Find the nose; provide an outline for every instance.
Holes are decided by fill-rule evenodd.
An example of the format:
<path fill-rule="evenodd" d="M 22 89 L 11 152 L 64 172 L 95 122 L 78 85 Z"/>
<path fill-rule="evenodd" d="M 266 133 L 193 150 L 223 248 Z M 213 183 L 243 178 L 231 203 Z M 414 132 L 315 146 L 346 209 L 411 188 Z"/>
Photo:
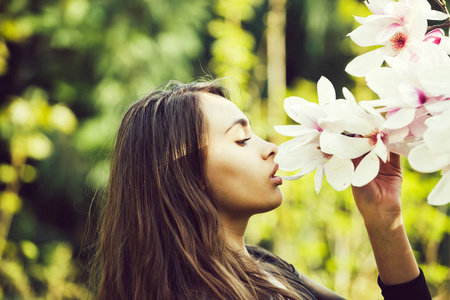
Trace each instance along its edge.
<path fill-rule="evenodd" d="M 265 145 L 264 151 L 263 154 L 263 159 L 268 159 L 272 157 L 273 158 L 275 157 L 278 152 L 278 146 L 275 144 L 270 142 L 264 141 Z"/>

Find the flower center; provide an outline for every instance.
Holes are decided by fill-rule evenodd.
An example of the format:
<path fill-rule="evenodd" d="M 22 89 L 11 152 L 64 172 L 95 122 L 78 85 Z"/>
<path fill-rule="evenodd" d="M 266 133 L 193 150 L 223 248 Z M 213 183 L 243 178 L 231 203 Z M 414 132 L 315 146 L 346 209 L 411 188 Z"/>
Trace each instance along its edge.
<path fill-rule="evenodd" d="M 368 143 L 372 146 L 375 146 L 377 143 L 378 139 L 379 129 L 378 131 L 377 129 L 372 132 L 368 134 L 363 136 L 363 137 L 368 139 Z"/>
<path fill-rule="evenodd" d="M 320 146 L 316 146 L 318 147 L 316 148 L 322 152 L 323 157 L 327 159 L 327 160 L 332 159 L 330 158 L 334 155 L 326 153 L 322 151 L 321 151 L 321 147 Z"/>
<path fill-rule="evenodd" d="M 313 124 L 313 128 L 319 131 L 320 132 L 324 131 L 323 130 L 317 123 L 318 122 L 313 122 L 314 126 Z"/>
<path fill-rule="evenodd" d="M 390 40 L 393 51 L 397 54 L 402 50 L 406 43 L 408 38 L 406 34 L 402 32 L 399 32 L 395 34 Z"/>
<path fill-rule="evenodd" d="M 426 103 L 428 99 L 427 98 L 426 94 L 421 90 L 417 89 L 419 103 L 422 105 Z"/>

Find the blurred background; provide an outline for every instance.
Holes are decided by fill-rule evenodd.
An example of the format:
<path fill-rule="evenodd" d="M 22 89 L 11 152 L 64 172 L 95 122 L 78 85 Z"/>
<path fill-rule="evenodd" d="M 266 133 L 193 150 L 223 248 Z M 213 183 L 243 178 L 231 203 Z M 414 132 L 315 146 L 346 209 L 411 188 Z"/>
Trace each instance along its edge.
<path fill-rule="evenodd" d="M 121 117 L 128 106 L 156 87 L 172 79 L 187 82 L 206 76 L 223 77 L 233 91 L 235 103 L 247 113 L 255 133 L 278 144 L 288 140 L 273 131 L 273 126 L 291 123 L 283 109 L 283 98 L 293 95 L 317 102 L 316 83 L 322 74 L 333 82 L 340 98 L 342 86 L 348 87 L 360 101 L 377 98 L 364 84 L 364 80 L 353 78 L 344 72 L 345 65 L 355 56 L 368 51 L 354 45 L 345 35 L 357 26 L 352 15 L 367 16 L 369 12 L 362 1 L 354 0 L 46 0 L 0 0 L 0 299 L 89 299 L 87 283 L 90 239 L 86 228 L 95 228 L 95 212 L 89 220 L 90 207 L 99 199 L 108 177 L 110 152 Z M 312 174 L 297 181 L 285 183 L 282 187 L 285 197 L 284 205 L 272 212 L 252 217 L 246 242 L 265 247 L 296 266 L 298 270 L 349 299 L 382 299 L 376 282 L 377 271 L 363 223 L 352 200 L 350 190 L 335 192 L 325 183 L 319 195 L 314 192 Z M 406 226 L 416 256 L 425 274 L 434 299 L 450 299 L 450 206 L 434 207 L 427 205 L 426 197 L 438 180 L 440 174 L 420 174 L 412 171 L 404 160 L 403 208 Z"/>

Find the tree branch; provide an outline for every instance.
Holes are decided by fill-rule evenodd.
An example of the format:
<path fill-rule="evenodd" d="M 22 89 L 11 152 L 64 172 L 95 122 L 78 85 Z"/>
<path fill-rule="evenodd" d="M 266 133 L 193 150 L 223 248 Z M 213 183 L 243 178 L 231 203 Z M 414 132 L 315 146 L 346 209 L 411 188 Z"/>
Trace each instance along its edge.
<path fill-rule="evenodd" d="M 450 27 L 450 23 L 448 19 L 447 22 L 444 24 L 432 25 L 434 26 L 428 26 L 427 31 L 427 33 L 438 28 L 443 28 Z"/>
<path fill-rule="evenodd" d="M 427 31 L 427 33 L 438 28 L 441 28 L 450 27 L 450 15 L 449 18 L 447 18 L 445 23 L 431 26 L 428 26 Z M 441 9 L 448 15 L 449 15 L 449 12 L 446 6 L 446 1 L 444 0 L 434 0 L 434 2 L 438 4 Z"/>
<path fill-rule="evenodd" d="M 444 0 L 434 0 L 434 2 L 436 2 L 446 14 L 450 14 L 449 13 L 446 6 L 446 1 Z"/>

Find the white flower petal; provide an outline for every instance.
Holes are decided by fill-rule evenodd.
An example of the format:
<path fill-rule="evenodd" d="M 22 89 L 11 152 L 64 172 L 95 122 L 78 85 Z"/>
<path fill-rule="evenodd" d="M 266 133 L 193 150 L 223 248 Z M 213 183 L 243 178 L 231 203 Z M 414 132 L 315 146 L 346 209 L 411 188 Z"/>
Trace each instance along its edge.
<path fill-rule="evenodd" d="M 389 144 L 389 152 L 395 153 L 405 157 L 408 157 L 409 154 L 411 149 L 410 148 L 406 143 L 392 143 L 394 144 Z"/>
<path fill-rule="evenodd" d="M 446 13 L 435 10 L 431 10 L 426 12 L 425 11 L 425 15 L 426 19 L 431 20 L 444 20 L 449 18 L 449 14 L 448 16 Z"/>
<path fill-rule="evenodd" d="M 309 143 L 314 144 L 318 146 L 319 136 L 318 132 L 313 134 L 305 134 L 301 136 L 294 137 L 294 138 L 284 143 L 279 146 L 279 149 L 284 152 L 289 152 L 301 147 Z"/>
<path fill-rule="evenodd" d="M 372 126 L 376 127 L 376 128 L 380 127 L 381 124 L 385 122 L 385 118 L 376 110 L 372 107 L 371 106 L 363 107 L 360 105 L 357 106 L 360 108 L 361 114 L 361 118 L 366 119 L 371 122 Z"/>
<path fill-rule="evenodd" d="M 378 44 L 382 44 L 386 42 L 388 40 L 397 32 L 402 28 L 402 25 L 400 24 L 401 20 L 397 20 L 392 23 L 391 23 L 387 26 L 386 26 L 375 35 L 375 39 L 377 43 Z"/>
<path fill-rule="evenodd" d="M 450 38 L 445 36 L 441 38 L 441 43 L 440 41 L 439 47 L 443 49 L 447 54 L 450 54 Z"/>
<path fill-rule="evenodd" d="M 322 184 L 324 175 L 324 167 L 322 163 L 321 165 L 319 165 L 316 171 L 314 179 L 315 183 L 315 190 L 318 195 L 321 189 Z"/>
<path fill-rule="evenodd" d="M 379 7 L 386 7 L 387 4 L 393 1 L 391 0 L 370 0 L 370 3 L 374 5 L 377 5 Z M 368 1 L 366 0 L 363 2 L 367 3 Z"/>
<path fill-rule="evenodd" d="M 428 203 L 431 205 L 444 205 L 449 203 L 450 201 L 450 171 L 447 170 L 446 172 L 443 172 L 443 176 L 428 196 Z"/>
<path fill-rule="evenodd" d="M 411 65 L 397 57 L 386 57 L 385 60 L 388 65 L 394 69 L 400 75 L 397 75 L 401 77 L 408 80 L 411 79 L 411 75 L 415 77 L 415 72 L 411 69 Z"/>
<path fill-rule="evenodd" d="M 370 11 L 374 14 L 379 15 L 384 14 L 384 11 L 382 7 L 375 5 L 371 3 L 365 2 L 366 5 Z"/>
<path fill-rule="evenodd" d="M 384 128 L 391 129 L 399 129 L 403 127 L 407 126 L 414 120 L 416 109 L 414 108 L 402 108 L 392 114 L 390 114 L 386 121 L 383 125 Z"/>
<path fill-rule="evenodd" d="M 390 2 L 386 4 L 386 8 L 385 9 L 387 14 L 389 14 L 395 16 L 400 19 L 404 19 L 411 11 L 411 6 L 407 4 L 399 2 Z"/>
<path fill-rule="evenodd" d="M 446 111 L 444 114 L 429 118 L 426 122 L 426 124 L 428 127 L 423 136 L 425 143 L 435 153 L 446 153 L 450 154 L 450 139 L 448 138 L 448 134 L 450 131 L 450 111 Z"/>
<path fill-rule="evenodd" d="M 295 121 L 303 125 L 301 121 L 298 116 L 299 112 L 303 106 L 308 105 L 310 105 L 308 101 L 302 98 L 298 97 L 289 97 L 284 100 L 284 108 L 288 116 Z"/>
<path fill-rule="evenodd" d="M 370 2 L 366 0 L 364 2 L 369 9 L 372 13 L 377 15 L 381 15 L 385 14 L 385 8 L 388 3 L 392 2 L 392 0 L 370 0 Z"/>
<path fill-rule="evenodd" d="M 378 134 L 377 137 L 377 142 L 373 150 L 372 151 L 376 153 L 379 158 L 384 162 L 388 161 L 387 160 L 388 154 L 387 148 L 382 139 L 380 134 Z"/>
<path fill-rule="evenodd" d="M 350 101 L 340 99 L 324 106 L 328 113 L 326 117 L 318 120 L 318 126 L 324 130 L 328 130 L 332 132 L 338 133 L 342 133 L 348 126 L 348 118 L 354 115 L 351 108 Z"/>
<path fill-rule="evenodd" d="M 422 105 L 428 101 L 428 98 L 426 94 L 422 89 L 415 86 L 414 83 L 410 82 L 405 82 L 399 86 L 399 91 L 401 100 L 410 107 L 417 108 L 421 107 Z"/>
<path fill-rule="evenodd" d="M 334 155 L 324 164 L 325 175 L 328 182 L 335 190 L 340 191 L 345 190 L 351 183 L 353 178 L 354 168 L 352 161 L 349 159 L 342 159 Z"/>
<path fill-rule="evenodd" d="M 295 180 L 300 178 L 307 174 L 308 174 L 314 171 L 319 165 L 324 163 L 327 160 L 324 158 L 317 160 L 311 160 L 306 163 L 295 175 L 289 176 L 282 176 L 283 180 Z"/>
<path fill-rule="evenodd" d="M 291 181 L 299 179 L 306 175 L 307 174 L 303 174 L 299 172 L 295 175 L 289 176 L 281 176 L 282 179 L 285 180 Z"/>
<path fill-rule="evenodd" d="M 378 94 L 379 98 L 384 98 L 394 96 L 398 94 L 398 87 L 402 81 L 402 77 L 397 73 L 395 69 L 383 67 L 384 68 L 377 68 L 369 72 L 366 77 L 367 84 L 371 90 Z"/>
<path fill-rule="evenodd" d="M 450 110 L 450 101 L 446 100 L 448 101 L 441 101 L 429 104 L 424 105 L 424 106 L 428 112 L 432 115 L 437 115 L 449 110 Z"/>
<path fill-rule="evenodd" d="M 416 113 L 416 116 L 414 120 L 409 126 L 410 134 L 411 134 L 416 137 L 421 138 L 427 128 L 425 121 L 431 117 L 427 114 L 422 114 Z M 417 110 L 420 111 L 420 110 L 421 109 Z"/>
<path fill-rule="evenodd" d="M 363 186 L 367 184 L 373 180 L 378 174 L 380 165 L 380 161 L 377 155 L 372 151 L 364 157 L 359 164 L 355 171 L 352 183 L 352 185 L 359 187 Z"/>
<path fill-rule="evenodd" d="M 416 13 L 417 12 L 422 12 L 423 13 L 431 10 L 431 6 L 427 1 L 419 0 L 399 0 L 399 2 L 408 4 L 409 5 L 415 9 L 416 9 Z M 418 11 L 417 10 L 421 9 Z M 392 0 L 391 1 L 392 3 Z"/>
<path fill-rule="evenodd" d="M 439 125 L 446 127 L 450 125 L 450 121 L 448 118 L 450 117 L 450 113 L 449 111 L 445 111 L 440 114 L 432 117 L 431 117 L 425 121 L 426 125 L 430 127 L 441 126 Z"/>
<path fill-rule="evenodd" d="M 376 40 L 375 41 L 375 36 L 380 29 L 376 24 L 367 24 L 367 22 L 364 23 L 364 24 L 358 27 L 347 35 L 351 38 L 353 42 L 359 46 L 363 47 L 376 45 L 378 44 Z"/>
<path fill-rule="evenodd" d="M 390 109 L 386 109 L 380 110 L 382 109 L 377 109 L 378 111 L 382 111 L 384 112 L 389 111 L 394 107 L 396 108 L 403 104 L 401 100 L 398 99 L 398 97 L 388 97 L 376 100 L 359 101 L 358 104 L 363 108 L 368 111 L 368 108 L 383 107 L 390 107 Z"/>
<path fill-rule="evenodd" d="M 324 130 L 328 130 L 337 133 L 345 132 L 359 134 L 363 136 L 369 134 L 375 130 L 385 121 L 383 117 L 372 108 L 369 107 L 364 109 L 361 106 L 351 99 L 347 100 L 338 100 L 331 104 L 326 106 L 329 112 L 326 118 L 319 120 L 319 126 Z"/>
<path fill-rule="evenodd" d="M 290 171 L 296 170 L 302 168 L 306 165 L 312 160 L 317 160 L 322 159 L 324 155 L 318 148 L 319 147 L 318 143 L 314 142 L 311 143 L 298 145 L 298 137 L 284 143 L 279 146 L 277 155 L 275 157 L 275 162 L 279 164 L 281 170 Z M 304 142 L 301 139 L 300 142 Z"/>
<path fill-rule="evenodd" d="M 433 43 L 429 42 L 421 43 L 420 51 L 418 53 L 419 58 L 418 62 L 420 66 L 427 67 L 439 66 L 450 65 L 450 59 L 447 52 L 448 49 L 446 45 L 446 41 L 447 37 L 441 37 L 441 44 L 437 45 Z"/>
<path fill-rule="evenodd" d="M 285 136 L 298 137 L 296 136 L 308 135 L 308 139 L 311 134 L 316 134 L 317 136 L 320 132 L 315 129 L 300 125 L 280 125 L 278 126 L 274 126 L 275 131 L 280 134 Z"/>
<path fill-rule="evenodd" d="M 372 147 L 369 144 L 366 138 L 349 137 L 344 135 L 330 132 L 328 130 L 324 130 L 320 137 L 320 145 L 321 149 L 324 153 L 336 155 L 344 159 L 351 159 L 359 157 L 364 154 L 370 151 Z"/>
<path fill-rule="evenodd" d="M 384 49 L 387 47 L 383 47 L 366 53 L 356 57 L 346 66 L 345 71 L 351 75 L 358 77 L 363 77 L 370 71 L 378 67 L 383 63 L 386 50 Z"/>
<path fill-rule="evenodd" d="M 424 39 L 427 29 L 428 24 L 426 19 L 421 16 L 416 16 L 416 17 L 412 19 L 410 24 L 408 36 L 409 41 L 414 41 L 412 40 L 421 41 Z M 407 41 L 407 46 L 409 46 L 408 43 Z"/>
<path fill-rule="evenodd" d="M 345 87 L 344 86 L 342 90 L 343 91 L 344 99 L 345 97 L 346 101 L 348 101 L 352 103 L 356 104 L 356 100 L 353 94 Z"/>
<path fill-rule="evenodd" d="M 406 137 L 407 137 L 409 133 L 409 128 L 407 127 L 403 127 L 405 128 L 402 128 L 394 130 L 387 130 L 388 134 L 388 138 L 389 144 L 398 143 L 399 143 L 403 142 Z"/>
<path fill-rule="evenodd" d="M 319 129 L 317 122 L 318 119 L 326 116 L 324 109 L 315 103 L 310 102 L 298 97 L 290 97 L 285 99 L 284 103 L 284 107 L 287 114 L 291 118 L 302 125 L 312 128 Z"/>
<path fill-rule="evenodd" d="M 432 151 L 426 144 L 423 144 L 418 146 L 411 150 L 408 156 L 409 164 L 410 162 L 411 167 L 420 172 L 426 173 L 435 172 L 450 164 L 450 153 L 441 154 L 437 154 Z"/>
<path fill-rule="evenodd" d="M 363 24 L 365 23 L 366 19 L 366 17 L 362 17 L 354 16 L 355 19 L 358 23 Z"/>
<path fill-rule="evenodd" d="M 446 94 L 450 97 L 450 66 L 446 65 L 441 66 L 437 66 L 428 68 L 419 74 L 419 80 L 422 84 L 427 90 L 429 92 L 434 95 L 442 95 Z"/>
<path fill-rule="evenodd" d="M 376 131 L 378 126 L 376 126 L 375 122 L 376 121 L 372 119 L 370 115 L 366 114 L 365 113 L 364 117 L 351 116 L 350 115 L 346 121 L 345 119 L 346 125 L 344 130 L 349 133 L 360 134 L 358 135 L 364 136 L 370 134 L 375 131 Z"/>
<path fill-rule="evenodd" d="M 372 16 L 368 17 L 362 25 L 358 27 L 350 33 L 348 35 L 356 44 L 363 47 L 368 46 L 380 45 L 391 36 L 387 36 L 387 34 L 391 33 L 391 35 L 395 33 L 392 28 L 392 24 L 398 24 L 399 19 L 395 17 L 384 15 L 379 16 Z"/>
<path fill-rule="evenodd" d="M 333 84 L 325 77 L 323 76 L 322 75 L 317 84 L 317 90 L 318 94 L 319 102 L 320 105 L 327 104 L 335 101 L 336 99 L 336 93 Z"/>

